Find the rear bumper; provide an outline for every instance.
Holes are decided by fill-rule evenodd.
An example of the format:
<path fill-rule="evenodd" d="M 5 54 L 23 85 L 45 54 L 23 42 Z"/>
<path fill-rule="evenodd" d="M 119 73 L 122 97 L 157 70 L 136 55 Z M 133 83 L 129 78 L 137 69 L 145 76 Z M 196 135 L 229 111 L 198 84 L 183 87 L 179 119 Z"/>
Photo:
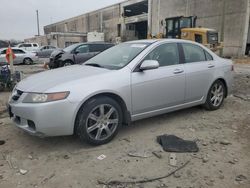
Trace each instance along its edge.
<path fill-rule="evenodd" d="M 67 100 L 58 101 L 54 102 L 38 104 L 31 104 L 19 102 L 14 102 L 10 99 L 9 106 L 9 112 L 12 117 L 11 118 L 15 125 L 19 128 L 32 135 L 43 137 L 51 136 L 55 136 L 72 135 L 74 128 L 74 113 L 76 106 L 72 103 Z M 20 98 L 19 100 L 21 100 L 21 96 Z"/>

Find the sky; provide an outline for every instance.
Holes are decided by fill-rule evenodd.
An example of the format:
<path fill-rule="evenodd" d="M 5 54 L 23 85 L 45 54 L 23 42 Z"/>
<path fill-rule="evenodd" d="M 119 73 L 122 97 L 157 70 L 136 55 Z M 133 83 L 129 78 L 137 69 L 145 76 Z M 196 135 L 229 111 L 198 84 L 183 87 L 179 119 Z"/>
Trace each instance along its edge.
<path fill-rule="evenodd" d="M 125 0 L 7 0 L 9 1 L 0 0 L 1 4 L 0 9 L 0 39 L 8 40 L 12 39 L 21 40 L 32 37 L 37 34 L 36 10 L 40 11 L 39 12 L 40 34 L 43 34 L 43 26 L 63 20 L 69 18 L 83 14 L 87 12 L 101 8 L 120 2 Z"/>

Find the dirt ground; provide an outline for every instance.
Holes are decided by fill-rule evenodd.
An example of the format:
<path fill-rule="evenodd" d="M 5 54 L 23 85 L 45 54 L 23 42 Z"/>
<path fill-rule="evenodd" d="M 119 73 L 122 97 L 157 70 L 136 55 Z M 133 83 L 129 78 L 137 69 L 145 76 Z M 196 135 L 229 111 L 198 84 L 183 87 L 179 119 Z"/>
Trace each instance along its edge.
<path fill-rule="evenodd" d="M 73 188 L 136 187 L 155 188 L 159 187 L 180 188 L 201 188 L 205 187 L 226 188 L 250 188 L 250 64 L 235 64 L 235 81 L 233 95 L 227 98 L 222 108 L 217 111 L 209 112 L 200 107 L 196 107 L 136 122 L 131 125 L 123 127 L 115 139 L 109 144 L 97 147 L 90 146 L 79 142 L 75 136 L 47 138 L 43 139 L 31 136 L 16 128 L 11 122 L 3 107 L 0 108 L 0 140 L 4 140 L 6 144 L 0 145 L 0 188 L 16 188 L 47 187 L 56 188 L 60 187 Z M 156 141 L 156 137 L 163 134 L 173 134 L 184 139 L 197 141 L 200 151 L 196 153 L 176 153 L 177 161 L 176 167 L 170 165 L 169 160 L 171 154 L 162 151 L 161 147 Z M 174 174 L 166 178 L 148 183 L 126 184 L 108 186 L 99 183 L 113 180 L 128 181 L 146 180 L 166 175 L 189 161 L 186 166 Z M 31 66 L 18 66 L 17 69 L 24 71 L 25 76 L 41 71 L 41 64 Z M 0 93 L 0 106 L 4 106 L 10 93 Z M 128 156 L 128 154 L 134 151 L 147 154 L 145 158 Z M 106 156 L 102 161 L 96 158 L 102 154 Z M 156 152 L 160 156 L 156 157 L 152 152 Z"/>

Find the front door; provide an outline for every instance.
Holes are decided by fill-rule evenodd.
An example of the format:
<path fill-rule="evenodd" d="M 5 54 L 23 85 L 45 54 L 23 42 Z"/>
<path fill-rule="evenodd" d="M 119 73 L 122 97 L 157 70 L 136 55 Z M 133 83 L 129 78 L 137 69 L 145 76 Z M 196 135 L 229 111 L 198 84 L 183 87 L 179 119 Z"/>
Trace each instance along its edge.
<path fill-rule="evenodd" d="M 89 45 L 85 44 L 83 45 L 82 45 L 78 47 L 75 49 L 74 60 L 75 64 L 79 64 L 83 63 L 87 60 L 90 59 L 91 55 L 89 51 Z"/>
<path fill-rule="evenodd" d="M 131 80 L 132 80 L 132 101 L 133 115 L 135 115 L 165 108 L 181 104 L 184 102 L 185 94 L 185 78 L 184 65 L 180 64 L 180 60 L 178 51 L 178 47 L 176 43 L 165 43 L 167 44 L 162 44 L 149 53 L 144 60 L 157 60 L 161 66 L 157 69 L 144 71 L 133 72 Z"/>

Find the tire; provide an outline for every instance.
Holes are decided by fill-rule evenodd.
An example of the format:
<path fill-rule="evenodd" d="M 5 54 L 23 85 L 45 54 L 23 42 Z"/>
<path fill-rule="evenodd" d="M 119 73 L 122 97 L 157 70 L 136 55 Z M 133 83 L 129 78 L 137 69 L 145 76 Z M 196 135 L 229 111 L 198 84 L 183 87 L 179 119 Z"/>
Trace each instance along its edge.
<path fill-rule="evenodd" d="M 216 80 L 218 81 L 215 81 L 209 90 L 207 97 L 206 103 L 204 105 L 205 109 L 210 110 L 208 111 L 213 111 L 219 109 L 223 103 L 226 95 L 226 89 L 225 84 L 220 80 Z"/>
<path fill-rule="evenodd" d="M 114 100 L 108 97 L 102 96 L 104 97 L 98 97 L 91 99 L 79 110 L 76 121 L 75 129 L 76 133 L 82 142 L 86 142 L 92 145 L 101 145 L 105 144 L 109 142 L 117 135 L 118 131 L 121 126 L 122 122 L 122 110 L 119 104 Z"/>
<path fill-rule="evenodd" d="M 23 61 L 23 62 L 25 65 L 29 65 L 33 64 L 33 60 L 29 58 L 25 58 Z"/>
<path fill-rule="evenodd" d="M 63 62 L 63 67 L 69 66 L 73 65 L 73 62 L 69 60 L 65 60 L 67 61 Z"/>

